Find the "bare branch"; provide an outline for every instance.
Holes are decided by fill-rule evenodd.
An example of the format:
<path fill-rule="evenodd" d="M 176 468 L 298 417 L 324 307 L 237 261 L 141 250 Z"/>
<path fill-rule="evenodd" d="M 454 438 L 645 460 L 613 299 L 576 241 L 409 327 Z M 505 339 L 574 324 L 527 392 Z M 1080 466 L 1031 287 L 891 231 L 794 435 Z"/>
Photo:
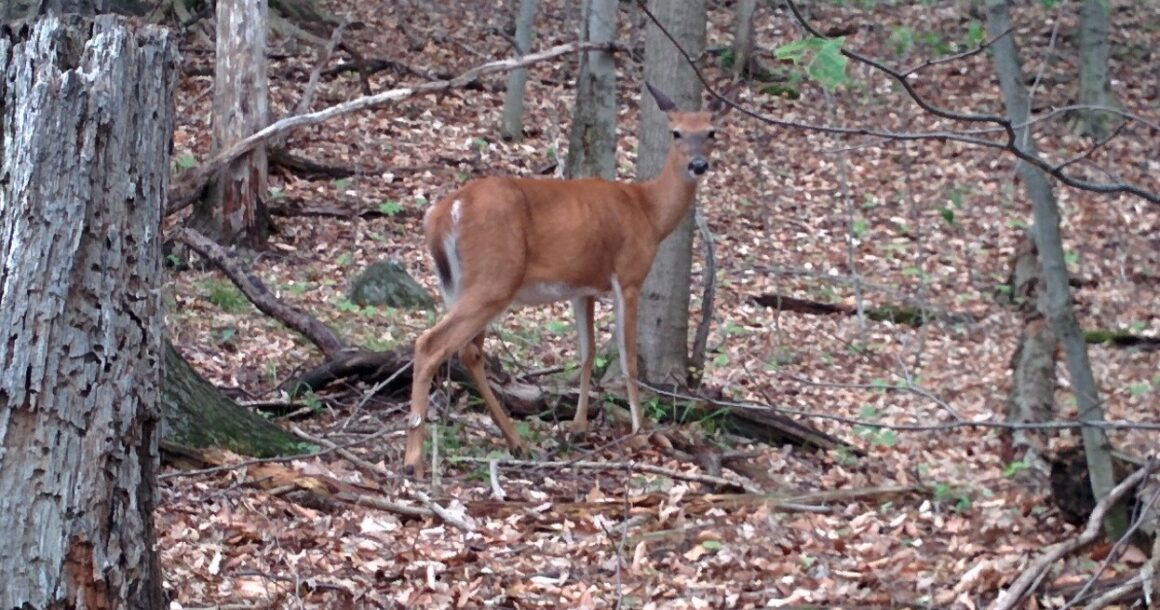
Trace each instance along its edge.
<path fill-rule="evenodd" d="M 973 137 L 966 132 L 950 131 L 915 132 L 895 132 L 869 128 L 822 125 L 777 119 L 748 109 L 727 98 L 714 89 L 697 66 L 694 59 L 675 40 L 649 9 L 645 0 L 636 0 L 642 11 L 674 45 L 705 87 L 706 92 L 740 113 L 766 124 L 796 129 L 851 136 L 857 135 L 904 141 L 917 140 L 953 141 L 1006 152 L 1042 170 L 1064 184 L 1082 190 L 1106 194 L 1124 193 L 1133 195 L 1160 205 L 1160 194 L 1131 183 L 1097 183 L 1071 176 L 1062 169 L 1036 154 L 1029 152 L 1017 143 L 1014 127 L 1009 119 L 1001 115 L 956 112 L 936 106 L 918 93 L 903 73 L 890 68 L 875 59 L 845 48 L 840 49 L 844 56 L 869 66 L 893 78 L 916 104 L 932 115 L 951 120 L 978 123 L 991 123 L 1006 135 L 1006 141 L 996 141 Z M 785 0 L 794 16 L 810 35 L 821 38 L 828 38 L 806 20 L 792 0 Z"/>
<path fill-rule="evenodd" d="M 170 189 L 166 213 L 170 214 L 190 205 L 204 187 L 208 178 L 225 165 L 267 140 L 299 127 L 317 124 L 349 113 L 372 108 L 418 95 L 462 87 L 484 76 L 508 71 L 580 51 L 595 50 L 613 51 L 620 50 L 621 46 L 615 43 L 580 42 L 554 46 L 546 50 L 520 57 L 494 61 L 474 67 L 451 79 L 424 83 L 409 87 L 398 88 L 348 101 L 313 113 L 301 114 L 281 119 L 248 137 L 233 144 L 185 175 L 181 182 Z"/>
<path fill-rule="evenodd" d="M 1083 531 L 1075 538 L 1048 547 L 1041 556 L 1034 560 L 1007 589 L 1002 592 L 989 607 L 989 610 L 1010 610 L 1016 607 L 1025 596 L 1030 593 L 1033 587 L 1056 561 L 1089 545 L 1101 535 L 1103 519 L 1108 512 L 1123 497 L 1156 469 L 1158 462 L 1151 460 L 1145 466 L 1126 478 L 1112 489 L 1107 496 L 1100 500 L 1092 512 Z"/>
<path fill-rule="evenodd" d="M 272 295 L 259 278 L 243 270 L 233 259 L 233 255 L 212 240 L 190 228 L 179 228 L 174 235 L 175 239 L 185 244 L 221 269 L 259 310 L 275 318 L 306 337 L 322 350 L 328 358 L 334 359 L 343 353 L 346 346 L 331 329 L 310 315 L 280 301 Z"/>

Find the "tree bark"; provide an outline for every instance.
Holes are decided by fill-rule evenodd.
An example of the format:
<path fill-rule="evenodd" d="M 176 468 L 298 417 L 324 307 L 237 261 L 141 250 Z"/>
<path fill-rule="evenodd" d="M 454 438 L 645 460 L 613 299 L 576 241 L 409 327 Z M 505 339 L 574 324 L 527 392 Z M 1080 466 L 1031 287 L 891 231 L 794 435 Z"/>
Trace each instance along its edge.
<path fill-rule="evenodd" d="M 653 265 L 643 288 L 638 321 L 639 350 L 641 358 L 640 377 L 653 383 L 684 385 L 688 377 L 688 338 L 693 220 L 694 210 L 690 209 L 689 213 L 674 232 L 661 243 Z M 701 107 L 701 82 L 675 46 L 651 20 L 646 28 L 644 79 L 664 92 L 682 109 L 689 110 Z M 690 56 L 697 57 L 704 51 L 706 31 L 706 8 L 703 0 L 653 0 L 649 5 L 652 12 Z M 663 166 L 671 140 L 665 117 L 652 103 L 641 103 L 639 177 L 649 177 L 658 173 Z M 642 93 L 641 100 L 649 97 Z"/>
<path fill-rule="evenodd" d="M 0 261 L 0 467 L 0 532 L 4 532 L 5 551 L 0 556 L 0 608 L 162 608 L 164 601 L 152 522 L 158 461 L 159 392 L 161 373 L 160 223 L 169 174 L 169 146 L 174 123 L 173 96 L 176 79 L 176 43 L 160 27 L 132 27 L 118 18 L 104 15 L 92 22 L 49 15 L 35 24 L 0 30 L 0 121 Z"/>
<path fill-rule="evenodd" d="M 1110 90 L 1109 65 L 1110 48 L 1109 37 L 1109 0 L 1082 0 L 1080 7 L 1079 46 L 1079 59 L 1080 103 L 1088 106 L 1109 107 L 1115 103 Z M 1110 133 L 1109 125 L 1113 115 L 1099 110 L 1080 110 L 1074 127 L 1079 134 L 1103 139 Z"/>
<path fill-rule="evenodd" d="M 269 121 L 267 102 L 266 34 L 268 9 L 266 0 L 218 0 L 216 10 L 217 27 L 212 149 L 214 154 L 266 127 Z M 193 224 L 222 244 L 240 244 L 256 248 L 264 246 L 268 236 L 270 219 L 264 203 L 267 187 L 267 162 L 266 149 L 263 143 L 229 164 L 217 174 L 208 195 L 195 204 Z"/>
<path fill-rule="evenodd" d="M 501 138 L 511 141 L 520 141 L 523 137 L 522 123 L 524 99 L 527 76 L 527 68 L 519 68 L 509 73 L 501 124 Z M 522 57 L 530 52 L 534 23 L 538 0 L 521 0 L 516 21 L 515 39 L 518 55 Z"/>
<path fill-rule="evenodd" d="M 1083 335 L 1080 331 L 1072 303 L 1060 231 L 1060 213 L 1047 175 L 1037 167 L 1019 161 L 1017 171 L 1032 204 L 1034 221 L 1033 234 L 1038 252 L 1045 292 L 1044 307 L 1047 318 L 1056 336 L 1063 347 L 1080 421 L 1103 421 L 1103 414 Z M 1035 147 L 1029 128 L 1029 102 L 1016 47 L 1009 30 L 1010 22 L 1006 0 L 987 0 L 987 33 L 996 40 L 992 47 L 992 53 L 1008 117 L 1016 128 L 1016 134 L 1028 151 L 1034 153 Z M 1094 497 L 1103 499 L 1115 484 L 1110 446 L 1103 428 L 1084 427 L 1082 435 Z M 1105 522 L 1106 532 L 1111 539 L 1117 539 L 1127 526 L 1126 516 L 1122 508 L 1110 511 Z"/>
<path fill-rule="evenodd" d="M 598 176 L 608 180 L 616 179 L 617 122 L 616 117 L 616 80 L 615 65 L 611 51 L 593 50 L 583 54 L 577 86 L 577 95 L 570 135 L 566 174 L 570 178 Z M 583 40 L 610 43 L 616 38 L 618 5 L 617 0 L 586 0 L 584 7 Z"/>
<path fill-rule="evenodd" d="M 1055 415 L 1056 367 L 1058 342 L 1047 316 L 1041 269 L 1033 237 L 1027 233 L 1022 239 L 1012 260 L 1012 270 L 1008 283 L 1010 304 L 1022 314 L 1024 327 L 1011 362 L 1012 384 L 1007 407 L 1007 421 L 1019 423 L 1049 422 Z M 1045 473 L 1047 467 L 1041 452 L 1047 445 L 1040 432 L 1016 430 L 1012 432 L 1013 445 L 1022 455 L 1017 458 Z"/>
<path fill-rule="evenodd" d="M 747 74 L 754 49 L 754 18 L 757 8 L 757 0 L 737 0 L 734 23 L 734 35 L 732 43 L 732 52 L 733 64 L 731 69 L 735 81 Z"/>

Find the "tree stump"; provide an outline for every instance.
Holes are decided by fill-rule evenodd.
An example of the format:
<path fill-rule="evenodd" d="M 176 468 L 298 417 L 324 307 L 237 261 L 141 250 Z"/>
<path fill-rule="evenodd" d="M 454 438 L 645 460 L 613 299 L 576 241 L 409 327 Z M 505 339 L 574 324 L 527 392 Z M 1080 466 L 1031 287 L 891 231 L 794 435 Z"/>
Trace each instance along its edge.
<path fill-rule="evenodd" d="M 0 436 L 0 529 L 6 539 L 0 562 L 0 608 L 162 608 L 164 600 L 152 526 L 158 456 L 162 333 L 159 231 L 169 177 L 169 147 L 174 124 L 173 94 L 176 80 L 176 44 L 163 28 L 129 26 L 117 16 L 60 19 L 50 15 L 34 24 L 5 25 L 0 31 L 0 262 Z"/>

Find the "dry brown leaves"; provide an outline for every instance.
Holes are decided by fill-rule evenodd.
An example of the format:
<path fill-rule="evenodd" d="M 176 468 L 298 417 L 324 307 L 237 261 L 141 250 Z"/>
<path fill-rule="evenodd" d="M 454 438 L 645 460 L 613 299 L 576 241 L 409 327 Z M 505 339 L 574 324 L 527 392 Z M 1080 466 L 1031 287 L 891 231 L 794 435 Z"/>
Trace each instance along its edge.
<path fill-rule="evenodd" d="M 494 500 L 486 466 L 446 463 L 432 499 L 472 520 L 472 532 L 364 507 L 314 510 L 240 483 L 230 475 L 169 479 L 163 484 L 157 528 L 168 587 L 183 608 L 233 603 L 254 607 L 478 607 L 659 608 L 892 606 L 981 607 L 1041 548 L 1070 534 L 1042 494 L 1007 477 L 1001 432 L 968 428 L 922 433 L 892 432 L 811 417 L 810 422 L 867 450 L 865 459 L 767 447 L 739 447 L 778 481 L 781 498 L 805 492 L 919 484 L 929 492 L 882 499 L 862 497 L 787 512 L 761 501 L 715 504 L 699 484 L 622 470 L 582 471 L 500 468 L 497 482 L 507 499 Z M 900 425 L 1002 416 L 1019 319 L 993 300 L 1031 208 L 1014 182 L 1011 160 L 957 144 L 842 141 L 818 133 L 788 132 L 739 118 L 722 128 L 723 151 L 699 199 L 717 240 L 719 301 L 705 382 L 729 396 L 809 412 Z M 274 172 L 272 201 L 391 215 L 368 218 L 280 218 L 271 249 L 252 268 L 281 298 L 307 309 L 352 341 L 379 349 L 409 342 L 431 321 L 425 314 L 351 309 L 342 296 L 349 277 L 371 262 L 390 255 L 430 283 L 419 227 L 423 206 L 472 176 L 537 171 L 566 148 L 575 61 L 531 69 L 524 144 L 505 144 L 496 137 L 503 79 L 489 79 L 483 91 L 451 91 L 294 132 L 291 149 L 317 160 L 359 169 L 351 180 L 311 182 Z M 1083 326 L 1159 335 L 1160 209 L 1135 200 L 1058 189 L 1072 272 L 1087 282 L 1076 293 Z M 192 364 L 216 382 L 259 396 L 316 361 L 316 351 L 246 305 L 233 305 L 220 274 L 187 271 L 171 278 L 169 331 Z M 346 33 L 366 56 L 395 59 L 420 69 L 453 72 L 510 52 L 509 42 L 487 28 L 506 26 L 511 2 L 355 3 L 333 0 L 323 6 L 366 25 Z M 847 44 L 900 65 L 916 65 L 944 44 L 965 41 L 971 19 L 956 1 L 897 7 L 883 1 L 868 9 L 812 3 L 818 26 L 857 24 Z M 950 127 L 925 116 L 882 77 L 854 66 L 855 85 L 838 94 L 832 111 L 817 86 L 802 82 L 796 101 L 746 88 L 740 101 L 755 110 L 788 119 L 913 130 Z M 490 345 L 512 371 L 575 361 L 569 313 L 559 306 L 511 313 Z M 1160 419 L 1157 353 L 1092 347 L 1091 354 L 1109 418 Z M 1139 55 L 1157 47 L 1153 12 L 1133 3 L 1115 3 L 1116 92 L 1125 109 L 1155 119 L 1156 72 Z M 1055 57 L 1044 59 L 1051 18 L 1062 18 L 1065 35 L 1075 26 L 1067 7 L 1048 14 L 1034 2 L 1015 13 L 1027 71 L 1043 71 L 1035 96 L 1036 107 L 1064 106 L 1075 91 L 1074 38 L 1061 37 Z M 857 285 L 869 306 L 918 302 L 976 320 L 922 326 L 783 313 L 752 304 L 752 295 L 774 293 L 854 305 Z M 949 109 L 1001 110 L 986 54 L 919 73 L 918 90 Z M 1156 141 L 1138 135 L 1117 141 L 1076 170 L 1102 180 L 1097 164 L 1157 190 Z M 332 401 L 333 408 L 300 425 L 337 443 L 402 425 L 401 410 L 359 410 Z M 191 76 L 182 82 L 176 157 L 207 155 L 209 79 Z M 406 486 L 329 454 L 289 465 L 304 474 L 324 474 L 389 500 L 410 501 Z M 555 457 L 639 461 L 696 470 L 650 447 L 565 452 L 549 422 L 527 423 L 532 444 Z M 442 449 L 445 455 L 485 455 L 499 446 L 489 421 L 457 404 Z M 640 66 L 621 56 L 621 178 L 632 178 Z M 272 61 L 272 108 L 294 107 L 314 60 L 307 48 Z M 556 44 L 574 37 L 575 2 L 543 1 L 537 45 Z M 1093 557 L 1078 557 L 1061 566 L 1040 605 L 1058 606 L 1094 568 Z M 788 15 L 764 8 L 756 31 L 760 47 L 770 49 L 799 36 Z M 1040 149 L 1063 159 L 1088 147 L 1057 122 L 1040 127 Z M 349 72 L 321 83 L 314 110 L 358 95 L 358 76 Z M 392 473 L 400 461 L 401 431 L 355 451 Z M 731 11 L 712 2 L 709 47 L 729 43 Z M 1117 432 L 1112 438 L 1121 447 L 1142 451 L 1156 440 L 1144 432 Z M 371 78 L 376 91 L 403 84 L 417 76 L 387 70 Z M 1133 573 L 1142 557 L 1129 555 L 1113 563 L 1103 579 Z M 894 27 L 909 27 L 916 44 L 899 56 Z M 903 383 L 922 387 L 954 410 L 916 393 L 888 389 Z M 840 189 L 843 148 L 851 200 L 849 213 Z M 611 308 L 601 305 L 597 323 L 608 333 Z M 604 427 L 596 441 L 614 441 L 616 432 Z M 621 31 L 632 36 L 625 3 Z"/>

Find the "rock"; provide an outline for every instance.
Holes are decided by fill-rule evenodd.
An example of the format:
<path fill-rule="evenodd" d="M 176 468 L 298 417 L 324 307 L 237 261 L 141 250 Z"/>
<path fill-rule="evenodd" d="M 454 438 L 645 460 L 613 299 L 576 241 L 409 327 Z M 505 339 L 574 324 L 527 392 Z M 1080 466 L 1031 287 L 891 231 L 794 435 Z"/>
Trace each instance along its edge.
<path fill-rule="evenodd" d="M 431 309 L 435 302 L 423 286 L 418 282 L 395 260 L 382 260 L 369 266 L 354 280 L 348 293 L 348 300 L 360 306 L 383 306 L 410 309 Z"/>

